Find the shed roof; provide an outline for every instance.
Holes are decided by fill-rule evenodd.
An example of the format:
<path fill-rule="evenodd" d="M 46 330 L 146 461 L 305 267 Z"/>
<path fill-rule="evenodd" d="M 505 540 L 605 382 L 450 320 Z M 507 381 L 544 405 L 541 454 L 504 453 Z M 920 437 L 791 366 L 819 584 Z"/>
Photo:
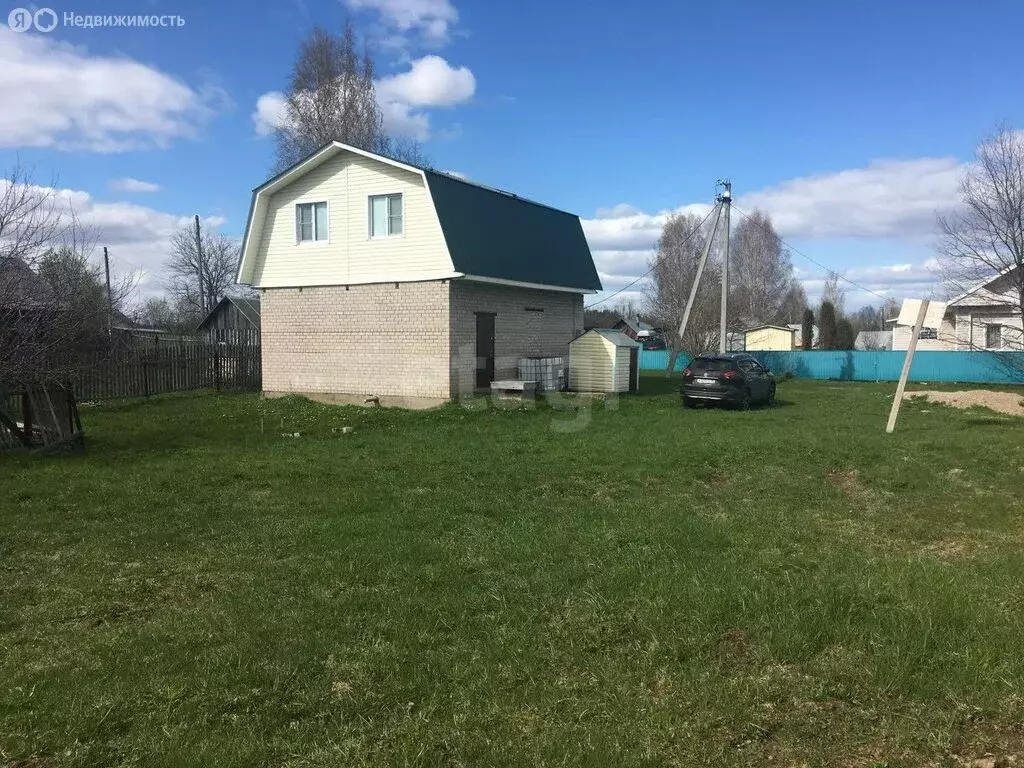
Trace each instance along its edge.
<path fill-rule="evenodd" d="M 783 331 L 795 333 L 796 329 L 786 326 L 768 324 L 765 324 L 745 329 L 743 333 L 748 333 L 754 331 L 766 329 L 775 329 Z"/>
<path fill-rule="evenodd" d="M 218 303 L 199 324 L 196 330 L 204 330 L 226 306 L 233 305 L 247 322 L 255 328 L 259 330 L 261 317 L 259 298 L 238 297 L 229 295 L 224 297 Z"/>
<path fill-rule="evenodd" d="M 578 339 L 588 334 L 595 333 L 600 335 L 618 347 L 642 347 L 642 344 L 632 339 L 620 331 L 613 329 L 591 329 L 580 336 Z"/>

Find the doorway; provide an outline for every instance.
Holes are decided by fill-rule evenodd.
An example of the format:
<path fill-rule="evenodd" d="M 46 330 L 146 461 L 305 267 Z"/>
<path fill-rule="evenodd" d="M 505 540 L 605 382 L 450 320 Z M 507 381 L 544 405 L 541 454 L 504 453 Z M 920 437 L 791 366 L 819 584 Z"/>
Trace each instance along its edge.
<path fill-rule="evenodd" d="M 630 354 L 629 392 L 634 393 L 638 391 L 639 375 L 639 359 L 640 347 L 630 347 Z"/>
<path fill-rule="evenodd" d="M 495 313 L 476 313 L 476 372 L 475 385 L 477 389 L 488 389 L 495 376 Z"/>

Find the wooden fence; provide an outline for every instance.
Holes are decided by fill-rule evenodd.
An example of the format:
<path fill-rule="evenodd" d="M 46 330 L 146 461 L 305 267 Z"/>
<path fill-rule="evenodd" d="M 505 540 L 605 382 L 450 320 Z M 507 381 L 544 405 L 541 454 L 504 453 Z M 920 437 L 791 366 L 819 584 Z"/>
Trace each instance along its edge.
<path fill-rule="evenodd" d="M 97 355 L 85 365 L 74 383 L 74 391 L 79 401 L 125 398 L 200 389 L 214 389 L 259 390 L 261 386 L 260 346 L 227 344 L 185 339 L 168 343 L 124 345 Z"/>

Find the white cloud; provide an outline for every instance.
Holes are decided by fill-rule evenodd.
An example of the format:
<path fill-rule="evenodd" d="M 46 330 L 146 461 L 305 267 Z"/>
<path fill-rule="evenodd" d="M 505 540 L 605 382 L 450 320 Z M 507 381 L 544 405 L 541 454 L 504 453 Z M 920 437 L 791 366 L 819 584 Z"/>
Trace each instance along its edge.
<path fill-rule="evenodd" d="M 466 66 L 454 68 L 445 59 L 435 55 L 428 55 L 411 63 L 409 71 L 385 78 L 376 83 L 378 98 L 382 103 L 397 102 L 419 107 L 450 107 L 466 101 L 474 95 L 476 85 L 474 75 Z"/>
<path fill-rule="evenodd" d="M 625 203 L 621 203 L 609 208 L 599 208 L 596 212 L 596 217 L 600 219 L 620 218 L 643 213 L 640 209 L 630 204 Z"/>
<path fill-rule="evenodd" d="M 138 279 L 138 293 L 143 296 L 160 293 L 163 289 L 164 268 L 169 254 L 170 237 L 175 230 L 192 223 L 192 214 L 175 214 L 128 202 L 97 202 L 87 191 L 60 188 L 57 193 L 57 201 L 61 215 L 66 221 L 69 213 L 73 210 L 80 223 L 97 235 L 97 252 L 92 257 L 98 260 L 104 246 L 109 249 L 112 271 L 119 273 L 134 273 Z M 204 225 L 217 229 L 227 221 L 221 216 L 202 216 Z M 0 195 L 5 191 L 7 182 L 0 178 Z"/>
<path fill-rule="evenodd" d="M 394 135 L 412 138 L 422 143 L 431 137 L 430 117 L 426 109 L 440 107 L 451 107 L 469 100 L 475 92 L 475 77 L 467 67 L 453 67 L 442 57 L 428 55 L 411 63 L 408 71 L 384 78 L 376 82 L 377 96 L 386 132 Z M 286 120 L 286 102 L 283 93 L 272 91 L 261 95 L 251 116 L 258 136 L 269 135 Z"/>
<path fill-rule="evenodd" d="M 596 219 L 582 219 L 583 228 L 592 250 L 651 250 L 659 236 L 666 220 L 673 213 L 692 213 L 701 217 L 707 215 L 711 208 L 710 204 L 696 203 L 682 206 L 673 210 L 666 210 L 653 214 L 647 214 L 630 206 L 621 204 L 613 207 L 600 209 Z"/>
<path fill-rule="evenodd" d="M 109 181 L 110 188 L 116 191 L 139 193 L 145 193 L 156 192 L 160 190 L 160 186 L 156 183 L 148 182 L 128 177 L 122 178 Z"/>
<path fill-rule="evenodd" d="M 414 139 L 420 142 L 426 141 L 430 136 L 429 116 L 422 112 L 415 112 L 409 105 L 398 102 L 381 104 L 383 123 L 386 132 L 390 134 Z"/>
<path fill-rule="evenodd" d="M 0 26 L 0 147 L 52 147 L 57 149 L 114 152 L 150 147 L 167 147 L 174 139 L 194 137 L 205 125 L 225 98 L 219 90 L 196 90 L 163 72 L 126 57 L 90 55 L 87 50 L 38 35 L 17 33 Z"/>
<path fill-rule="evenodd" d="M 260 136 L 266 136 L 272 134 L 274 130 L 284 124 L 287 112 L 286 105 L 286 97 L 281 92 L 271 91 L 262 95 L 257 99 L 256 108 L 251 116 L 254 122 L 256 133 Z"/>
<path fill-rule="evenodd" d="M 352 10 L 368 10 L 377 12 L 383 25 L 389 29 L 398 30 L 404 47 L 406 33 L 418 33 L 425 44 L 436 46 L 444 45 L 449 41 L 451 29 L 458 21 L 458 11 L 449 0 L 345 0 L 345 4 Z"/>
<path fill-rule="evenodd" d="M 879 160 L 861 168 L 797 178 L 769 188 L 741 196 L 736 206 L 746 211 L 758 207 L 770 214 L 781 236 L 798 238 L 865 237 L 927 238 L 933 234 L 936 213 L 950 211 L 959 200 L 958 185 L 966 166 L 953 158 L 921 158 L 909 160 Z"/>
<path fill-rule="evenodd" d="M 923 158 L 906 160 L 880 160 L 859 168 L 797 178 L 738 197 L 734 208 L 748 212 L 758 207 L 770 214 L 779 233 L 783 238 L 810 240 L 867 239 L 891 241 L 894 253 L 909 247 L 919 247 L 933 235 L 936 214 L 954 209 L 959 200 L 958 185 L 966 165 L 952 158 Z M 655 244 L 669 213 L 692 213 L 703 217 L 710 209 L 709 203 L 694 203 L 650 214 L 623 203 L 598 210 L 594 218 L 581 221 L 606 291 L 611 292 L 644 274 Z M 898 263 L 839 270 L 845 277 L 877 293 L 896 298 L 931 295 L 937 282 L 934 258 L 915 263 L 903 260 Z M 820 295 L 825 276 L 820 268 L 811 265 L 801 268 L 801 259 L 794 255 L 796 273 L 813 301 Z M 878 297 L 847 284 L 851 306 L 880 301 Z M 621 296 L 638 298 L 639 285 Z M 733 214 L 734 228 L 743 217 Z M 811 252 L 820 260 L 823 254 Z"/>

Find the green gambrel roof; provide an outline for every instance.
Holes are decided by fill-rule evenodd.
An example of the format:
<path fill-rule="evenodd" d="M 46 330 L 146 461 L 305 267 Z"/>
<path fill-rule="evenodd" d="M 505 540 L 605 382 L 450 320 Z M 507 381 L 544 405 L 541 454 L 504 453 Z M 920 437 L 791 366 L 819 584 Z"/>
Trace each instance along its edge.
<path fill-rule="evenodd" d="M 524 199 L 512 194 L 471 183 L 428 169 L 423 168 L 455 270 L 469 275 L 587 290 L 601 290 L 601 284 L 579 218 L 575 215 Z"/>

